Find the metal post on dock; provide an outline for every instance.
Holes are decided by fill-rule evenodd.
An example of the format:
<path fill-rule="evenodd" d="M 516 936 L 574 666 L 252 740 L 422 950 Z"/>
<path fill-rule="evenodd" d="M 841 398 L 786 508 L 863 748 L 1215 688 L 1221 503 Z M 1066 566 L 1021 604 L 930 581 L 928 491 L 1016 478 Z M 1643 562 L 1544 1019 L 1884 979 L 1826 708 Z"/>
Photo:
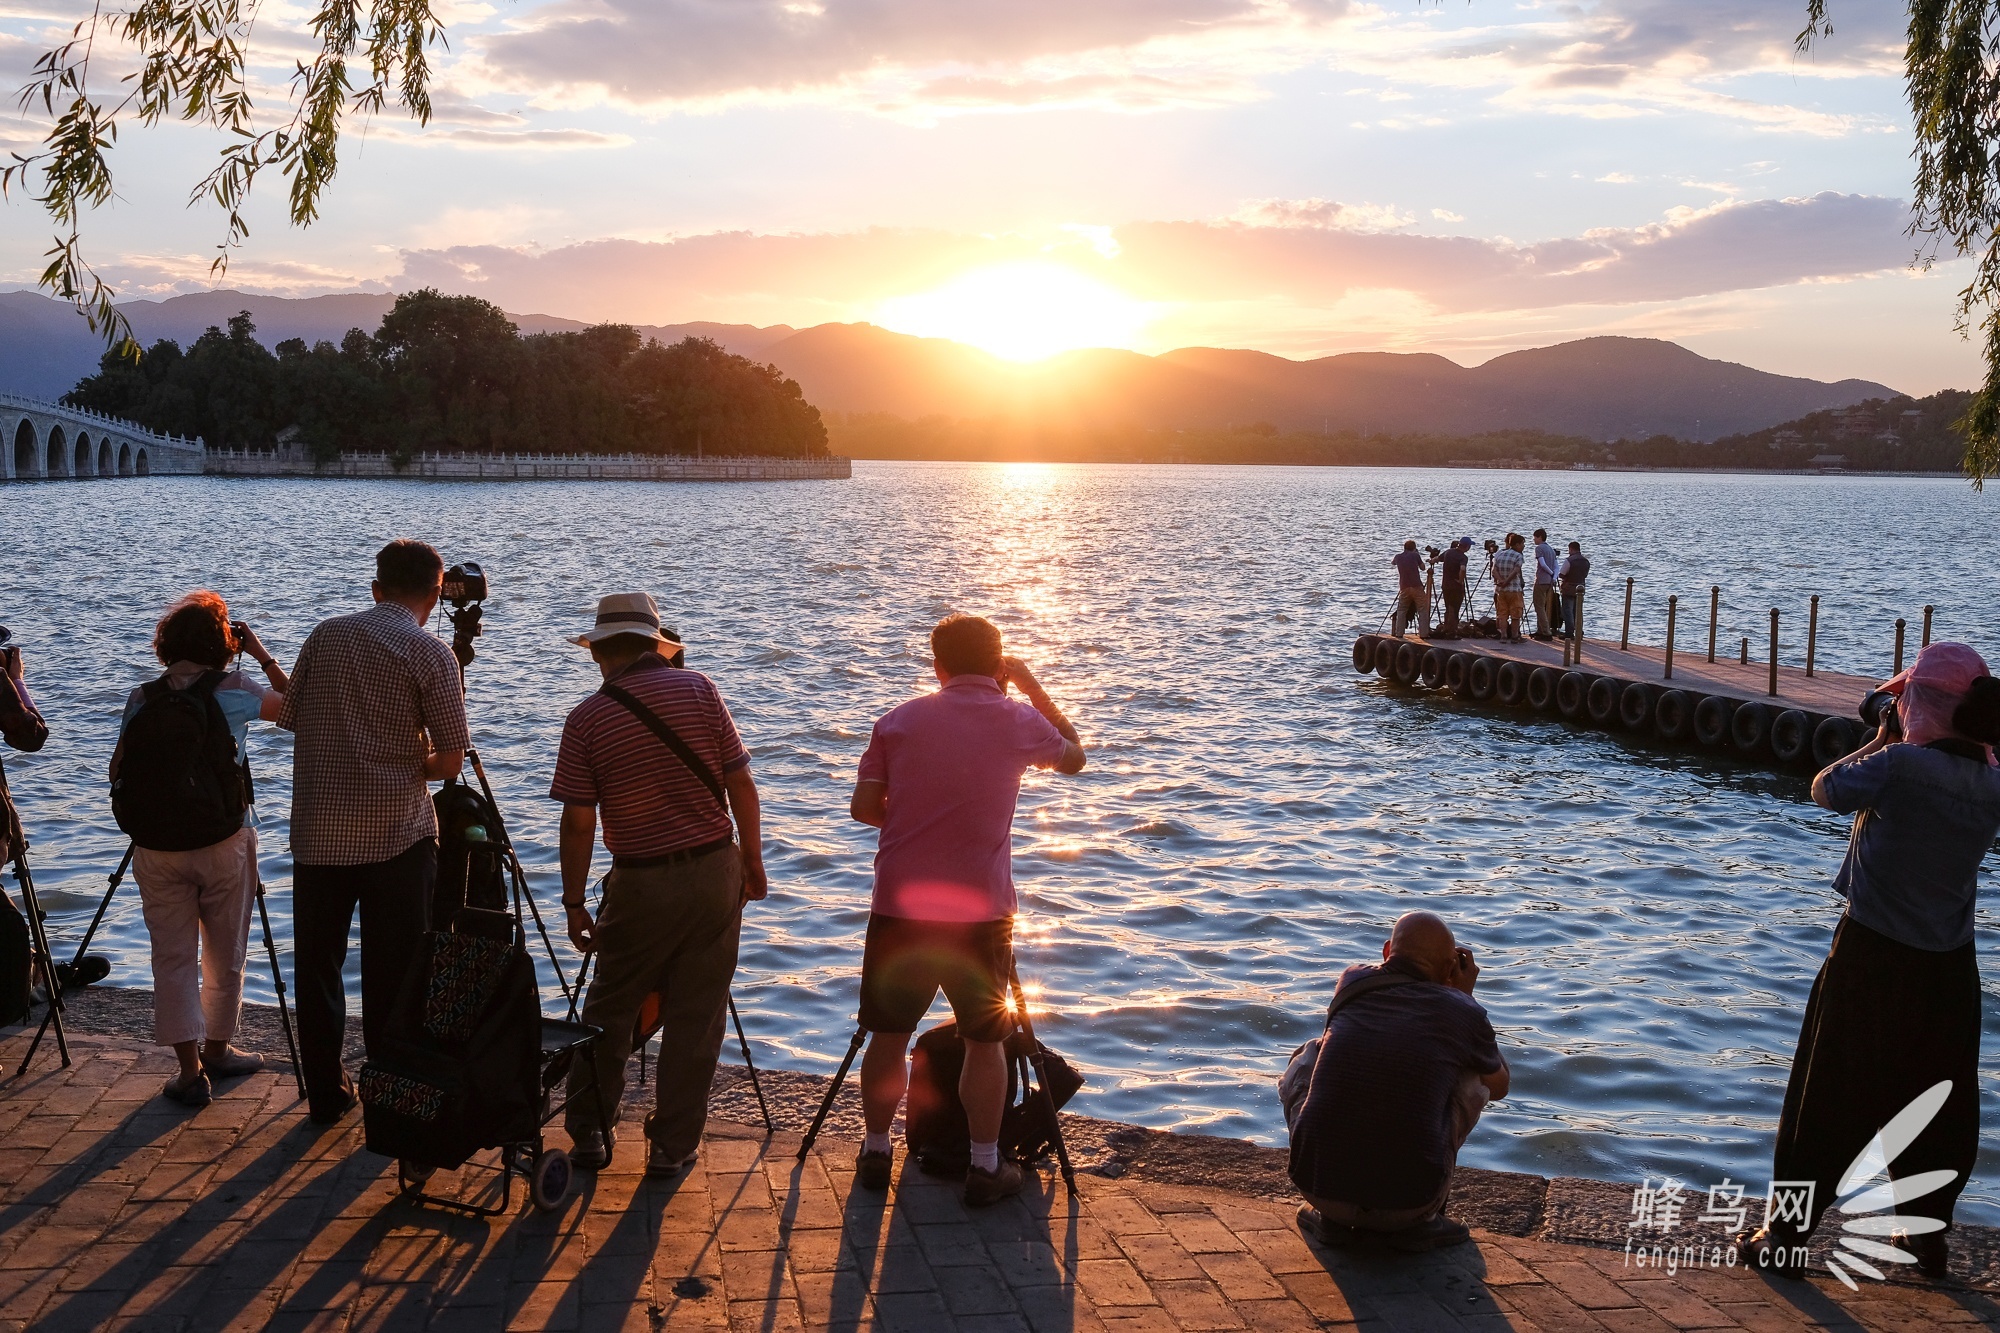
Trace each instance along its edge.
<path fill-rule="evenodd" d="M 1815 594 L 1810 598 L 1808 637 L 1805 661 L 1805 676 L 1810 679 L 1814 676 L 1816 649 L 1816 630 L 1820 599 L 1819 595 Z"/>
<path fill-rule="evenodd" d="M 1620 651 L 1629 650 L 1629 641 L 1635 578 L 1628 576 L 1626 581 L 1624 615 L 1621 634 Z"/>
<path fill-rule="evenodd" d="M 1902 618 L 1898 618 L 1895 623 L 1895 642 L 1892 675 L 1900 674 L 1903 668 L 1906 628 L 1906 621 Z"/>
<path fill-rule="evenodd" d="M 1663 679 L 1671 679 L 1673 672 L 1673 662 L 1677 612 L 1677 595 L 1670 595 L 1668 603 L 1668 612 L 1664 656 Z"/>
<path fill-rule="evenodd" d="M 1581 664 L 1585 641 L 1584 624 L 1585 589 L 1582 585 L 1576 589 L 1573 623 L 1570 628 L 1572 645 L 1571 665 Z"/>
<path fill-rule="evenodd" d="M 1741 653 L 1739 661 L 1741 665 L 1748 665 L 1748 654 L 1749 638 L 1745 635 L 1741 641 Z"/>
<path fill-rule="evenodd" d="M 1926 605 L 1923 609 L 1923 622 L 1920 647 L 1928 647 L 1932 639 L 1932 625 L 1934 606 Z"/>
<path fill-rule="evenodd" d="M 1711 613 L 1708 640 L 1708 662 L 1712 664 L 1716 659 L 1717 635 L 1719 619 L 1719 585 L 1711 585 Z"/>
<path fill-rule="evenodd" d="M 1778 657 L 1780 612 L 1776 607 L 1770 610 L 1770 646 L 1768 695 L 1775 698 L 1778 694 Z"/>

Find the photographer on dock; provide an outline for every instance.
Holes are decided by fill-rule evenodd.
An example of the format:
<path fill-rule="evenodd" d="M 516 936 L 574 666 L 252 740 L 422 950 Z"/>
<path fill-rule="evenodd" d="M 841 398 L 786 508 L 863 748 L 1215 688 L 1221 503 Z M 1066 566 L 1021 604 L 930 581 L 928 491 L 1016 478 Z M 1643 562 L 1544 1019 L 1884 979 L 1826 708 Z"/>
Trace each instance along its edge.
<path fill-rule="evenodd" d="M 1423 580 L 1424 559 L 1415 540 L 1406 540 L 1402 551 L 1391 559 L 1391 563 L 1398 573 L 1399 586 L 1392 621 L 1392 634 L 1401 639 L 1412 618 L 1417 620 L 1421 637 L 1430 638 L 1429 597 Z"/>
<path fill-rule="evenodd" d="M 1366 1234 L 1393 1248 L 1414 1252 L 1465 1242 L 1469 1229 L 1443 1216 L 1459 1151 L 1489 1101 L 1506 1098 L 1511 1077 L 1484 1009 L 1471 998 L 1480 971 L 1470 950 L 1459 946 L 1444 920 L 1419 910 L 1401 915 L 1383 947 L 1381 965 L 1356 964 L 1344 972 L 1332 997 L 1323 1036 L 1299 1048 L 1281 1080 L 1280 1091 L 1290 1135 L 1290 1179 L 1307 1201 L 1297 1215 L 1301 1231 L 1330 1245 L 1350 1244 Z"/>
<path fill-rule="evenodd" d="M 1558 617 L 1555 604 L 1559 565 L 1559 557 L 1555 548 L 1548 543 L 1546 530 L 1538 528 L 1534 533 L 1535 544 L 1533 551 L 1535 566 L 1533 584 L 1533 606 L 1536 622 L 1532 637 L 1540 641 L 1552 641 Z"/>
<path fill-rule="evenodd" d="M 456 777 L 469 744 L 460 667 L 449 646 L 423 628 L 442 591 L 444 564 L 437 550 L 417 540 L 396 540 L 377 553 L 372 608 L 321 622 L 300 649 L 278 724 L 296 734 L 291 844 L 295 860 L 294 899 L 295 958 L 300 1054 L 312 1121 L 332 1124 L 356 1104 L 356 1092 L 341 1063 L 346 1000 L 342 975 L 350 926 L 359 907 L 363 1030 L 366 1047 L 375 1050 L 427 927 L 437 867 L 437 821 L 427 783 Z"/>
<path fill-rule="evenodd" d="M 1883 685 L 1879 729 L 1861 749 L 1818 773 L 1811 790 L 1818 805 L 1854 817 L 1847 854 L 1833 884 L 1847 902 L 1808 1000 L 1777 1131 L 1773 1179 L 1815 1183 L 1805 1218 L 1776 1221 L 1742 1243 L 1741 1258 L 1750 1267 L 1803 1278 L 1805 1241 L 1842 1190 L 1844 1175 L 1893 1118 L 1942 1082 L 1950 1090 L 1913 1139 L 1886 1166 L 1899 1183 L 1931 1174 L 1941 1183 L 1897 1196 L 1897 1212 L 1918 1222 L 1896 1240 L 1932 1279 L 1947 1275 L 1947 1236 L 1957 1200 L 1979 1158 L 1979 1099 L 1982 992 L 1974 934 L 1980 864 L 2000 831 L 2000 775 L 1991 748 L 2000 742 L 2000 686 L 1977 653 L 1963 643 L 1937 642 L 1923 648 L 1911 668 Z"/>
<path fill-rule="evenodd" d="M 1561 566 L 1558 585 L 1558 605 L 1560 613 L 1557 626 L 1559 632 L 1581 639 L 1583 631 L 1578 619 L 1580 602 L 1592 564 L 1582 551 L 1579 541 L 1571 541 L 1568 545 L 1568 553 Z"/>
<path fill-rule="evenodd" d="M 1522 642 L 1521 625 L 1524 611 L 1523 594 L 1524 541 L 1520 534 L 1509 532 L 1503 548 L 1491 553 L 1490 562 L 1498 636 L 1504 641 L 1517 643 Z"/>
<path fill-rule="evenodd" d="M 1447 547 L 1437 558 L 1436 562 L 1441 570 L 1440 586 L 1444 612 L 1443 621 L 1437 637 L 1443 639 L 1457 639 L 1461 633 L 1460 617 L 1467 590 L 1467 573 L 1473 537 L 1465 536 Z"/>

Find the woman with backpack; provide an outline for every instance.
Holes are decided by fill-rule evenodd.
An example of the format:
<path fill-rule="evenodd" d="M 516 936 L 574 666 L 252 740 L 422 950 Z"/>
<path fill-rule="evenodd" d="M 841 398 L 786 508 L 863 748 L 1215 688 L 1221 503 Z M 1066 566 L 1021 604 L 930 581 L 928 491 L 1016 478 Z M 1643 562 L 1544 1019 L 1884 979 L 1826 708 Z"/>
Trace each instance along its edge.
<path fill-rule="evenodd" d="M 223 597 L 200 589 L 173 604 L 156 626 L 153 647 L 166 673 L 130 694 L 110 768 L 114 816 L 135 843 L 133 865 L 152 946 L 156 1041 L 173 1047 L 181 1068 L 162 1090 L 169 1099 L 194 1108 L 210 1102 L 213 1079 L 245 1076 L 262 1068 L 262 1058 L 230 1047 L 239 1017 L 250 923 L 259 881 L 256 834 L 251 822 L 246 729 L 251 718 L 277 719 L 289 678 L 246 625 L 231 622 Z M 248 653 L 264 671 L 268 687 L 229 667 L 238 652 Z"/>

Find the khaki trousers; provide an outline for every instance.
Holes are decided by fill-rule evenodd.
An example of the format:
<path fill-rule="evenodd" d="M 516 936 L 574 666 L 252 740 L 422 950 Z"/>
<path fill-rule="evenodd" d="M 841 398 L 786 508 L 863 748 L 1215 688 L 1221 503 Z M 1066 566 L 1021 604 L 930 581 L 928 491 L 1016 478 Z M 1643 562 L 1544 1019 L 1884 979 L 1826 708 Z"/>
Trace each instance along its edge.
<path fill-rule="evenodd" d="M 631 1053 L 634 1023 L 648 994 L 660 994 L 661 1037 L 654 1112 L 647 1118 L 645 1136 L 673 1158 L 687 1157 L 700 1147 L 710 1087 L 723 1039 L 728 992 L 737 961 L 743 876 L 741 851 L 732 844 L 687 863 L 612 870 L 606 879 L 597 926 L 596 974 L 588 986 L 581 1021 L 604 1029 L 591 1062 L 578 1061 L 571 1071 L 566 1119 L 573 1138 L 597 1127 L 597 1104 L 589 1094 L 593 1077 L 609 1123 L 616 1123 L 625 1085 L 625 1066 Z"/>
<path fill-rule="evenodd" d="M 162 1045 L 204 1040 L 226 1042 L 236 1034 L 243 990 L 248 936 L 258 880 L 257 841 L 254 829 L 246 827 L 218 844 L 187 851 L 134 850 L 133 867 L 150 940 L 154 982 L 154 1039 Z"/>
<path fill-rule="evenodd" d="M 1535 616 L 1535 625 L 1534 634 L 1538 637 L 1552 635 L 1555 616 L 1555 584 L 1536 583 L 1533 589 L 1533 601 Z"/>

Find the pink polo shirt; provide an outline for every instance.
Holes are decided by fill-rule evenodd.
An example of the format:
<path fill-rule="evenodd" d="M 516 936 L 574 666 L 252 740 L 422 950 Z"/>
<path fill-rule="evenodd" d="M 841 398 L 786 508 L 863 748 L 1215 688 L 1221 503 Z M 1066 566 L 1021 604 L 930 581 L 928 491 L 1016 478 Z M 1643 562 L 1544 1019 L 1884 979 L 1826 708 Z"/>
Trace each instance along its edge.
<path fill-rule="evenodd" d="M 1030 767 L 1053 768 L 1060 760 L 1067 742 L 1031 705 L 1007 697 L 992 678 L 960 674 L 934 693 L 901 704 L 879 720 L 859 765 L 859 779 L 887 784 L 887 810 L 878 845 L 873 911 L 879 914 L 928 921 L 976 922 L 1010 917 L 1018 906 L 1011 874 L 1011 828 L 1022 774 Z"/>

